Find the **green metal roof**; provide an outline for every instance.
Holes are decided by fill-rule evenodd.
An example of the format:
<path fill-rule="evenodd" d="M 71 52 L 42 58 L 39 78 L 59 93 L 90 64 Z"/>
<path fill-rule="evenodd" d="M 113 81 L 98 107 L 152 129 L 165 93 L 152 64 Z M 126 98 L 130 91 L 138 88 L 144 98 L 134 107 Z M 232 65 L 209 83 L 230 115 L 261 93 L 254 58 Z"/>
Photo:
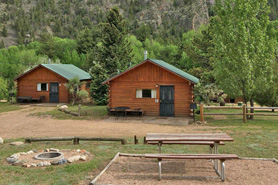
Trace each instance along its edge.
<path fill-rule="evenodd" d="M 197 84 L 199 83 L 199 79 L 179 69 L 172 65 L 165 62 L 161 60 L 153 59 L 146 59 L 146 60 L 132 67 L 121 73 L 117 75 L 112 77 L 112 78 L 105 80 L 107 81 L 102 82 L 102 84 L 106 83 L 110 81 L 127 72 L 148 61 L 150 61 L 158 65 L 163 68 L 172 72 L 180 76 L 181 77 L 186 79 L 192 82 Z"/>
<path fill-rule="evenodd" d="M 70 79 L 75 78 L 73 77 L 78 76 L 80 80 L 84 80 L 91 79 L 91 78 L 90 74 L 79 68 L 71 64 L 40 64 L 43 66 L 52 71 L 69 80 Z"/>
<path fill-rule="evenodd" d="M 199 79 L 179 69 L 172 65 L 161 60 L 153 59 L 148 59 L 151 61 L 164 68 L 168 69 L 168 70 L 173 72 L 182 77 L 188 79 L 188 80 L 193 82 L 197 84 L 199 83 Z"/>

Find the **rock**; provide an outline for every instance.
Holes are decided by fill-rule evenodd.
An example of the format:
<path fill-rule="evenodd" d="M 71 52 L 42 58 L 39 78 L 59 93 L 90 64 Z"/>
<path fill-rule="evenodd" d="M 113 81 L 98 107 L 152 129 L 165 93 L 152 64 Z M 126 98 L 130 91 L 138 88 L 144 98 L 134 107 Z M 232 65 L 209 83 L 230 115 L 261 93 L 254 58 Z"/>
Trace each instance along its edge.
<path fill-rule="evenodd" d="M 32 166 L 30 164 L 26 163 L 25 163 L 21 166 L 29 168 Z"/>
<path fill-rule="evenodd" d="M 32 152 L 36 153 L 39 151 L 33 149 L 30 151 L 34 151 Z"/>
<path fill-rule="evenodd" d="M 64 110 L 62 109 L 67 109 L 69 107 L 67 105 L 63 105 L 59 108 L 61 109 Z"/>
<path fill-rule="evenodd" d="M 50 166 L 52 164 L 50 162 L 46 161 L 44 161 L 43 164 L 43 166 Z"/>
<path fill-rule="evenodd" d="M 23 155 L 27 155 L 27 153 L 25 152 L 21 152 L 18 154 Z"/>
<path fill-rule="evenodd" d="M 34 163 L 29 164 L 33 167 L 36 167 L 38 165 Z"/>
<path fill-rule="evenodd" d="M 0 144 L 3 144 L 4 142 L 4 141 L 0 136 Z"/>
<path fill-rule="evenodd" d="M 49 149 L 45 149 L 44 152 L 49 152 L 50 150 Z"/>
<path fill-rule="evenodd" d="M 68 162 L 67 159 L 60 159 L 58 163 L 59 165 L 66 164 Z"/>
<path fill-rule="evenodd" d="M 87 151 L 84 153 L 88 155 L 91 153 Z"/>
<path fill-rule="evenodd" d="M 13 163 L 13 165 L 17 166 L 21 166 L 25 163 L 27 162 L 24 160 L 19 160 Z"/>
<path fill-rule="evenodd" d="M 20 159 L 16 158 L 8 157 L 7 160 L 8 163 L 14 163 Z"/>
<path fill-rule="evenodd" d="M 85 153 L 87 151 L 85 150 L 80 150 L 80 153 Z"/>
<path fill-rule="evenodd" d="M 18 141 L 10 143 L 10 145 L 15 146 L 19 146 L 24 144 L 24 143 L 20 141 Z"/>
<path fill-rule="evenodd" d="M 41 167 L 45 164 L 43 162 L 39 162 L 37 165 L 39 167 Z"/>
<path fill-rule="evenodd" d="M 59 152 L 59 149 L 51 148 L 49 149 L 50 151 Z"/>
<path fill-rule="evenodd" d="M 79 160 L 80 158 L 79 154 L 78 156 L 73 156 L 67 159 L 69 163 L 72 163 Z"/>
<path fill-rule="evenodd" d="M 85 161 L 87 160 L 87 156 L 83 155 L 80 157 L 80 160 Z"/>
<path fill-rule="evenodd" d="M 27 155 L 33 154 L 34 153 L 31 149 L 30 151 L 26 152 Z"/>
<path fill-rule="evenodd" d="M 20 155 L 20 153 L 16 153 L 10 156 L 12 158 L 18 158 Z"/>
<path fill-rule="evenodd" d="M 76 152 L 80 152 L 82 150 L 78 149 L 77 148 Z"/>

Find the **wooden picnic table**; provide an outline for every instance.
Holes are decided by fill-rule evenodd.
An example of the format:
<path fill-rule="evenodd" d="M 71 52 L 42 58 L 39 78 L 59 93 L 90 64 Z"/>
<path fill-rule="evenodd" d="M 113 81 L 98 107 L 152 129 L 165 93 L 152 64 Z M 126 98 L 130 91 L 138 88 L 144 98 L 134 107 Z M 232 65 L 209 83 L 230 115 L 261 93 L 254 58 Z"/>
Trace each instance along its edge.
<path fill-rule="evenodd" d="M 214 154 L 218 154 L 218 145 L 222 142 L 232 142 L 233 140 L 234 139 L 227 134 L 225 133 L 212 133 L 206 134 L 208 133 L 194 134 L 172 133 L 147 133 L 146 138 L 146 142 L 148 143 L 157 142 L 159 147 L 159 153 L 161 153 L 161 147 L 163 143 L 176 142 L 178 142 L 175 144 L 185 144 L 187 144 L 183 142 L 188 142 L 192 144 L 192 143 L 198 145 L 203 144 L 203 142 L 213 142 L 214 152 Z M 215 170 L 218 170 L 218 160 L 216 159 L 215 158 L 214 165 Z"/>

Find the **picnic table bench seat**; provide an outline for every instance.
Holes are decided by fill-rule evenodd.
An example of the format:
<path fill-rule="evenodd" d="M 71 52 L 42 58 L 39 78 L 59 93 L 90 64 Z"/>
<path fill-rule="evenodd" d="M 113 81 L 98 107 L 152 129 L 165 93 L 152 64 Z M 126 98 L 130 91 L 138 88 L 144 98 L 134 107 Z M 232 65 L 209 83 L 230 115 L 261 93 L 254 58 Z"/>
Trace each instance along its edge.
<path fill-rule="evenodd" d="M 216 160 L 220 160 L 221 162 L 221 173 L 218 172 L 218 169 L 214 168 L 217 174 L 222 180 L 223 182 L 225 179 L 225 166 L 224 161 L 230 159 L 238 159 L 238 156 L 234 154 L 163 154 L 159 153 L 161 154 L 145 154 L 144 157 L 147 158 L 154 158 L 158 159 L 159 167 L 159 180 L 161 180 L 162 169 L 161 164 L 162 159 L 205 159 Z"/>
<path fill-rule="evenodd" d="M 127 116 L 128 113 L 137 113 L 142 116 L 144 115 L 144 110 L 141 110 L 141 108 L 133 109 L 132 109 L 129 107 L 119 107 L 109 108 L 107 107 L 108 114 L 111 115 L 113 113 L 118 113 L 116 112 L 120 113 L 124 113 L 124 116 Z"/>
<path fill-rule="evenodd" d="M 167 145 L 176 144 L 192 145 L 214 145 L 214 142 L 212 141 L 163 141 L 163 144 L 169 144 Z M 157 141 L 148 141 L 147 144 L 156 145 L 160 142 Z M 225 143 L 223 142 L 219 142 L 219 145 L 225 145 Z"/>

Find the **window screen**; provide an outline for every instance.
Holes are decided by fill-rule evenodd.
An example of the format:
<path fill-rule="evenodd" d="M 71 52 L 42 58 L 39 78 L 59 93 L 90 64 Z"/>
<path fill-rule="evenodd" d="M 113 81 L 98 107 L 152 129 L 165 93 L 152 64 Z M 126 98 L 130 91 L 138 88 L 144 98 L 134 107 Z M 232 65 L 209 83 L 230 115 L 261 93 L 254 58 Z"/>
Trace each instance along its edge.
<path fill-rule="evenodd" d="M 86 83 L 86 88 L 90 88 L 90 83 Z"/>
<path fill-rule="evenodd" d="M 45 83 L 41 83 L 41 91 L 47 91 L 47 84 Z"/>
<path fill-rule="evenodd" d="M 142 92 L 142 97 L 145 98 L 151 98 L 152 97 L 151 94 L 152 96 L 151 89 L 143 89 Z"/>

